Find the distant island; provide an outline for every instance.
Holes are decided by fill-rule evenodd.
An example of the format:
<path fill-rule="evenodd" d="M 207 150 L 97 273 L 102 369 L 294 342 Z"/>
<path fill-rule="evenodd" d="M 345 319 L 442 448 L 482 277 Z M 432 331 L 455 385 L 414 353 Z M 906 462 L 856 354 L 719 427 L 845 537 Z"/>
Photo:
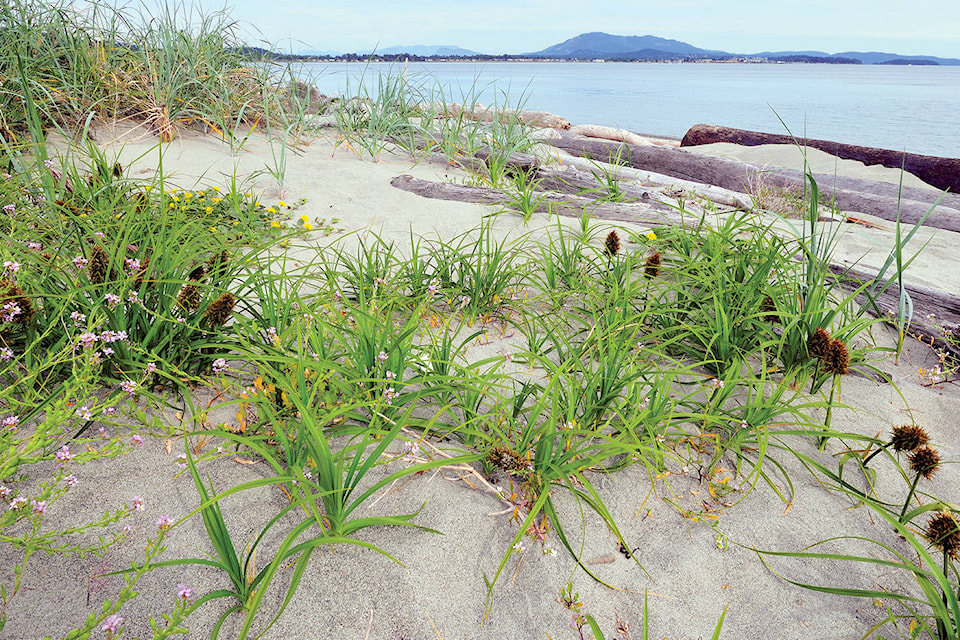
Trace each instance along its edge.
<path fill-rule="evenodd" d="M 621 36 L 598 32 L 582 34 L 539 51 L 521 54 L 497 54 L 481 53 L 450 45 L 426 45 L 396 46 L 382 49 L 349 53 L 310 50 L 292 54 L 280 53 L 256 47 L 244 47 L 243 52 L 251 58 L 285 61 L 375 61 L 392 62 L 408 60 L 413 61 L 572 61 L 619 62 L 755 63 L 782 64 L 786 63 L 945 66 L 960 66 L 960 59 L 929 56 L 906 56 L 894 53 L 874 52 L 843 52 L 832 54 L 820 51 L 783 51 L 746 54 L 702 49 L 688 43 L 649 35 L 639 36 Z"/>

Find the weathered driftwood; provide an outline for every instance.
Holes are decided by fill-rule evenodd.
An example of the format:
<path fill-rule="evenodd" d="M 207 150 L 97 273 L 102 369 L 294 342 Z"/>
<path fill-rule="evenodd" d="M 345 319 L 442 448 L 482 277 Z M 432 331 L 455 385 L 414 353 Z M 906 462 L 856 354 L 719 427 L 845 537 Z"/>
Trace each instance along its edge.
<path fill-rule="evenodd" d="M 440 115 L 448 117 L 463 117 L 470 120 L 485 122 L 490 122 L 494 121 L 503 122 L 513 119 L 521 123 L 534 127 L 566 130 L 571 127 L 571 123 L 561 116 L 541 111 L 523 110 L 501 107 L 487 106 L 477 103 L 470 105 L 461 105 L 453 103 L 445 106 Z"/>
<path fill-rule="evenodd" d="M 579 135 L 591 138 L 597 138 L 638 145 L 653 145 L 652 141 L 644 137 L 627 130 L 599 125 L 585 124 L 581 124 L 570 127 L 569 132 L 575 135 Z"/>
<path fill-rule="evenodd" d="M 634 182 L 646 187 L 654 187 L 685 192 L 712 202 L 716 204 L 750 211 L 753 207 L 752 199 L 746 194 L 716 186 L 674 177 L 668 175 L 616 164 L 604 163 L 600 165 L 595 161 L 575 156 L 559 149 L 561 162 L 566 166 L 573 166 L 581 170 L 595 173 L 608 172 L 622 180 Z"/>
<path fill-rule="evenodd" d="M 546 193 L 537 210 L 567 217 L 580 218 L 585 211 L 597 219 L 630 223 L 642 225 L 671 225 L 682 224 L 683 219 L 677 210 L 654 203 L 617 203 L 599 202 L 595 199 L 582 197 L 571 194 Z M 507 206 L 510 202 L 510 197 L 500 190 L 447 183 L 426 181 L 407 175 L 400 175 L 391 180 L 391 185 L 399 189 L 427 198 L 481 204 Z"/>
<path fill-rule="evenodd" d="M 944 158 L 814 139 L 797 138 L 787 135 L 758 132 L 705 124 L 698 124 L 689 129 L 681 141 L 682 147 L 725 142 L 746 146 L 755 146 L 767 144 L 796 144 L 820 150 L 842 159 L 856 160 L 867 165 L 879 165 L 890 168 L 903 169 L 936 188 L 960 193 L 960 158 Z"/>
<path fill-rule="evenodd" d="M 650 170 L 677 178 L 710 184 L 732 190 L 745 192 L 750 181 L 761 175 L 766 184 L 785 189 L 803 191 L 806 178 L 801 172 L 782 170 L 772 171 L 742 162 L 705 156 L 674 148 L 629 145 L 564 135 L 543 142 L 578 156 Z M 936 203 L 940 195 L 930 189 L 903 188 L 898 199 L 896 185 L 820 174 L 815 174 L 822 196 L 843 210 L 873 215 L 888 220 L 895 220 L 898 214 L 904 223 L 911 224 L 922 218 Z M 940 203 L 926 221 L 926 226 L 960 232 L 960 196 L 946 193 Z"/>
<path fill-rule="evenodd" d="M 592 191 L 594 200 L 611 196 L 605 176 L 594 166 L 589 171 L 573 165 L 567 165 L 561 169 L 542 169 L 537 173 L 538 191 L 554 191 L 581 197 Z M 638 202 L 662 211 L 677 210 L 678 197 L 666 194 L 656 189 L 645 188 L 644 186 L 628 180 L 616 180 L 616 187 L 623 202 Z M 694 202 L 686 202 L 685 207 L 696 206 L 698 211 L 687 211 L 698 216 L 700 207 Z M 680 195 L 687 195 L 685 189 Z"/>

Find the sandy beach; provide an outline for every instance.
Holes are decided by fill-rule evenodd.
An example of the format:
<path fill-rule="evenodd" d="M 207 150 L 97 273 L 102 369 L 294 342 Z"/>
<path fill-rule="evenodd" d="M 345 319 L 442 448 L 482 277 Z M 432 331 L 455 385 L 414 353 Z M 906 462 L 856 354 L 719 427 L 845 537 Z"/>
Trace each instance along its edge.
<path fill-rule="evenodd" d="M 760 556 L 757 550 L 796 552 L 830 538 L 818 551 L 891 558 L 878 543 L 910 555 L 889 523 L 842 492 L 826 489 L 802 460 L 771 438 L 767 481 L 738 474 L 735 459 L 724 459 L 712 477 L 702 476 L 708 452 L 694 437 L 671 445 L 676 455 L 661 471 L 640 464 L 609 474 L 586 472 L 632 550 L 629 560 L 604 522 L 565 491 L 555 492 L 556 505 L 582 562 L 609 586 L 591 579 L 562 549 L 553 532 L 546 534 L 550 548 L 528 543 L 510 558 L 493 592 L 490 613 L 485 617 L 486 577 L 492 577 L 519 530 L 512 505 L 491 489 L 506 478 L 482 479 L 479 465 L 432 469 L 390 485 L 360 507 L 360 517 L 416 512 L 415 523 L 440 533 L 406 527 L 372 527 L 358 537 L 389 552 L 398 563 L 359 545 L 330 545 L 317 548 L 286 611 L 263 636 L 267 639 L 318 638 L 403 640 L 501 638 L 580 638 L 560 594 L 568 581 L 607 638 L 642 638 L 645 609 L 651 638 L 690 639 L 709 637 L 723 615 L 721 638 L 858 639 L 888 616 L 906 613 L 898 604 L 867 598 L 850 598 L 800 588 L 792 583 L 920 594 L 913 576 L 890 567 L 832 560 Z M 271 163 L 271 145 L 255 134 L 237 154 L 215 136 L 186 132 L 163 146 L 137 129 L 96 132 L 99 147 L 117 158 L 131 178 L 152 176 L 162 164 L 168 185 L 186 189 L 229 187 L 233 177 L 267 206 L 298 202 L 296 210 L 278 209 L 286 224 L 305 214 L 318 229 L 282 248 L 294 266 L 311 264 L 334 245 L 353 250 L 373 234 L 406 249 L 412 237 L 449 241 L 490 219 L 497 238 L 524 238 L 525 244 L 558 233 L 557 219 L 537 212 L 526 225 L 521 216 L 486 205 L 428 199 L 395 188 L 390 181 L 403 174 L 435 182 L 468 183 L 472 176 L 461 168 L 389 152 L 377 161 L 354 150 L 332 129 L 323 130 L 287 158 L 284 194 L 263 168 Z M 74 468 L 79 483 L 46 514 L 63 526 L 95 520 L 105 509 L 122 509 L 140 495 L 144 508 L 114 526 L 130 525 L 129 533 L 102 556 L 34 555 L 0 637 L 19 640 L 64 635 L 122 589 L 123 576 L 105 574 L 143 561 L 144 545 L 165 513 L 177 521 L 200 506 L 193 478 L 178 464 L 185 445 L 175 409 L 167 408 L 159 418 L 168 430 L 109 425 L 106 433 L 127 443 L 135 432 L 144 433 L 142 446 L 126 445 L 123 454 Z M 953 500 L 960 485 L 956 431 L 960 392 L 956 384 L 928 384 L 917 372 L 937 366 L 937 352 L 909 337 L 898 362 L 890 355 L 873 363 L 893 384 L 855 373 L 845 377 L 832 425 L 837 431 L 885 438 L 893 426 L 915 422 L 926 428 L 946 463 L 931 480 L 921 483 L 922 499 Z M 201 594 L 228 586 L 224 574 L 196 566 L 156 568 L 137 585 L 138 596 L 124 606 L 125 637 L 150 637 L 149 618 L 172 610 L 180 583 Z M 923 229 L 909 246 L 924 250 L 906 272 L 908 279 L 953 296 L 960 296 L 960 270 L 955 268 L 958 239 L 949 231 Z M 249 544 L 262 526 L 289 503 L 280 487 L 266 486 L 232 495 L 221 504 L 236 544 Z M 873 226 L 833 222 L 843 234 L 835 253 L 839 259 L 875 269 L 893 246 L 894 226 L 873 218 Z M 248 452 L 227 450 L 201 462 L 198 470 L 218 491 L 270 475 L 270 468 Z M 757 165 L 797 168 L 798 152 L 792 148 L 713 145 L 690 152 L 740 159 Z M 471 361 L 523 351 L 524 337 L 504 322 L 490 322 L 469 347 Z M 199 515 L 173 527 L 160 560 L 213 554 Z M 807 161 L 819 172 L 897 183 L 901 173 L 808 152 Z M 877 459 L 877 495 L 893 503 L 904 500 L 909 486 L 893 466 Z M 833 438 L 821 452 L 812 439 L 795 438 L 789 445 L 811 460 L 835 467 L 847 445 Z M 259 632 L 280 608 L 294 568 L 285 567 L 262 600 Z M 226 605 L 216 600 L 199 609 L 185 622 L 190 638 L 207 637 Z M 368 485 L 411 463 L 398 442 L 364 481 Z M 466 450 L 458 441 L 429 438 L 421 446 L 421 461 Z M 897 336 L 879 324 L 857 340 L 891 347 Z M 515 363 L 511 370 L 518 380 L 542 380 L 546 372 Z M 220 630 L 220 638 L 236 638 L 243 616 L 232 614 Z M 651 225 L 617 223 L 622 237 L 644 237 Z M 216 389 L 197 389 L 196 406 L 217 406 Z M 232 405 L 211 411 L 210 423 L 234 422 Z M 8 574 L 17 550 L 0 545 L 0 563 Z M 280 541 L 270 538 L 258 554 L 268 559 Z M 329 235 L 319 229 L 322 218 L 335 229 Z M 560 223 L 573 229 L 580 221 L 564 217 Z M 923 188 L 921 181 L 906 175 L 905 183 Z M 604 232 L 615 225 L 594 221 Z M 851 482 L 862 482 L 850 465 Z M 225 444 L 211 442 L 204 454 Z"/>

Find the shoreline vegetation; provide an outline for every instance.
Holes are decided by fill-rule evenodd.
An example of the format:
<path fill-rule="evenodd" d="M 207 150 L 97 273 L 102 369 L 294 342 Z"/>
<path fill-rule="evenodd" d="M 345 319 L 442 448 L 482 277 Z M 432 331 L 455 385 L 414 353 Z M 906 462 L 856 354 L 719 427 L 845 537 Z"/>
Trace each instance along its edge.
<path fill-rule="evenodd" d="M 13 638 L 254 637 L 513 638 L 788 637 L 956 638 L 960 627 L 960 515 L 955 421 L 960 412 L 956 308 L 929 317 L 928 277 L 944 292 L 953 274 L 917 274 L 952 250 L 924 225 L 953 202 L 901 173 L 891 220 L 856 218 L 804 160 L 788 187 L 762 168 L 736 190 L 632 166 L 641 148 L 680 154 L 672 142 L 525 111 L 522 98 L 488 106 L 406 76 L 364 77 L 354 96 L 333 100 L 296 81 L 286 66 L 248 66 L 228 14 L 175 3 L 153 13 L 16 0 L 0 7 L 0 264 L 0 635 Z M 908 223 L 899 213 L 909 187 L 935 201 Z M 569 153 L 556 141 L 606 140 L 602 153 Z"/>

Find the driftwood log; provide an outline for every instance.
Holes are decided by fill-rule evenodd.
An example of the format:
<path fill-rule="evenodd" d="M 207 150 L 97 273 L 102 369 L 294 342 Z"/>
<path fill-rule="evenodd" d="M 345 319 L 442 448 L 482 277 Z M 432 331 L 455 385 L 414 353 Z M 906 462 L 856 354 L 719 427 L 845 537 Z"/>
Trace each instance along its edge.
<path fill-rule="evenodd" d="M 461 117 L 471 120 L 486 122 L 496 121 L 503 122 L 514 120 L 526 125 L 534 127 L 565 130 L 571 128 L 571 123 L 560 116 L 546 112 L 491 106 L 485 106 L 479 103 L 475 103 L 471 105 L 462 105 L 454 103 L 445 106 L 441 114 L 445 117 Z"/>
<path fill-rule="evenodd" d="M 758 132 L 705 124 L 698 124 L 689 129 L 681 141 L 681 147 L 694 146 L 724 142 L 747 146 L 774 144 L 800 145 L 820 150 L 842 159 L 856 160 L 867 165 L 879 165 L 890 168 L 903 169 L 936 188 L 960 193 L 960 159 L 929 156 L 885 149 L 866 147 L 816 139 L 797 138 L 787 135 Z"/>
<path fill-rule="evenodd" d="M 637 203 L 619 203 L 599 202 L 595 199 L 572 194 L 547 193 L 536 211 L 551 213 L 567 217 L 580 218 L 585 211 L 595 218 L 610 221 L 652 225 L 674 225 L 682 223 L 682 217 L 677 210 L 651 199 Z M 390 182 L 393 187 L 427 198 L 470 203 L 505 206 L 510 203 L 510 197 L 500 190 L 449 183 L 427 181 L 408 175 L 399 175 Z"/>
<path fill-rule="evenodd" d="M 598 125 L 586 124 L 579 124 L 569 128 L 570 133 L 576 135 L 581 135 L 586 137 L 603 139 L 639 145 L 650 145 L 654 144 L 650 140 L 632 132 L 622 129 Z"/>
<path fill-rule="evenodd" d="M 575 155 L 615 164 L 624 164 L 682 179 L 710 184 L 734 191 L 747 192 L 749 183 L 760 178 L 768 185 L 788 190 L 803 191 L 806 177 L 798 171 L 770 170 L 742 162 L 704 156 L 680 149 L 652 146 L 637 146 L 565 135 L 541 141 Z M 822 174 L 815 174 L 822 196 L 844 211 L 873 215 L 886 220 L 895 220 L 898 214 L 904 223 L 912 224 L 918 221 L 936 204 L 935 210 L 925 222 L 925 226 L 960 232 L 960 194 L 939 194 L 932 190 L 905 187 L 900 189 L 895 185 Z"/>

